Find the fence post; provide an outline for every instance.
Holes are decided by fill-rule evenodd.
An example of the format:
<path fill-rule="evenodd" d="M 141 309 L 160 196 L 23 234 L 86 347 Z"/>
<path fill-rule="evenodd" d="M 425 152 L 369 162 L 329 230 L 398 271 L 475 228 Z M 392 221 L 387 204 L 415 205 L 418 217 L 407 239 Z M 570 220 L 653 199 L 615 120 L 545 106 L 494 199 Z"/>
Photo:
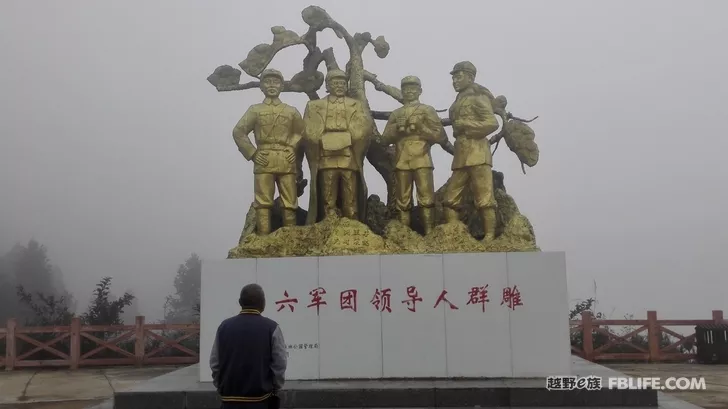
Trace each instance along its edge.
<path fill-rule="evenodd" d="M 649 362 L 660 362 L 660 348 L 661 332 L 660 327 L 657 321 L 657 316 L 656 311 L 648 311 L 647 314 L 648 326 L 647 324 L 648 334 L 648 340 Z"/>
<path fill-rule="evenodd" d="M 11 318 L 7 320 L 6 347 L 5 370 L 10 371 L 14 369 L 16 357 L 16 332 L 17 322 L 15 318 Z"/>
<path fill-rule="evenodd" d="M 713 310 L 712 313 L 712 318 L 714 322 L 718 324 L 723 323 L 724 319 L 722 310 Z"/>
<path fill-rule="evenodd" d="M 70 369 L 75 370 L 79 368 L 81 353 L 81 322 L 79 317 L 75 317 L 71 319 L 70 334 Z"/>
<path fill-rule="evenodd" d="M 145 316 L 137 316 L 135 323 L 135 366 L 141 367 L 143 363 L 145 352 L 145 330 L 144 332 Z"/>
<path fill-rule="evenodd" d="M 593 317 L 590 311 L 582 311 L 581 315 L 582 327 L 582 338 L 583 346 L 584 358 L 589 361 L 594 361 L 593 342 Z"/>

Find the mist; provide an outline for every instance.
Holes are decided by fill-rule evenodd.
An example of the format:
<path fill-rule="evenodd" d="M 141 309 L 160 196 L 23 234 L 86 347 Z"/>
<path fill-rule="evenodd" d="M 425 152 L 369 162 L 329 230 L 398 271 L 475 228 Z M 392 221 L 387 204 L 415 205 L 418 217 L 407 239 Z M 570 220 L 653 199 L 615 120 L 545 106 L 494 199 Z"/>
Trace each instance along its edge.
<path fill-rule="evenodd" d="M 523 118 L 540 117 L 532 123 L 541 152 L 539 164 L 522 174 L 517 157 L 502 146 L 494 156 L 494 168 L 505 173 L 506 189 L 533 224 L 541 250 L 566 251 L 570 299 L 596 297 L 601 310 L 615 318 L 656 309 L 662 318 L 710 318 L 710 309 L 727 309 L 728 233 L 726 171 L 722 168 L 728 145 L 721 123 L 723 104 L 728 99 L 725 3 L 712 1 L 626 1 L 592 2 L 557 0 L 546 2 L 447 1 L 412 2 L 271 0 L 264 2 L 171 0 L 110 2 L 4 0 L 0 6 L 0 54 L 4 60 L 0 86 L 0 255 L 34 240 L 46 247 L 49 262 L 61 271 L 64 290 L 74 295 L 80 311 L 89 301 L 98 282 L 109 275 L 114 294 L 134 293 L 138 311 L 150 321 L 164 318 L 165 298 L 173 292 L 178 269 L 194 252 L 203 260 L 222 259 L 237 242 L 253 195 L 252 163 L 245 161 L 232 140 L 232 128 L 248 106 L 263 99 L 258 89 L 219 93 L 205 79 L 219 64 L 237 65 L 255 45 L 272 41 L 271 27 L 279 25 L 302 34 L 307 28 L 299 13 L 311 3 L 322 7 L 351 32 L 368 32 L 385 37 L 392 48 L 385 60 L 366 50 L 365 67 L 385 83 L 395 85 L 406 75 L 420 76 L 423 86 L 422 102 L 444 110 L 456 97 L 448 74 L 456 62 L 470 59 L 478 68 L 477 82 L 508 98 L 510 111 Z M 306 47 L 298 46 L 281 51 L 270 65 L 288 78 L 300 70 Z M 436 146 L 433 150 L 437 188 L 449 178 L 451 157 Z M 368 85 L 367 93 L 373 110 L 391 110 L 400 104 Z M 320 36 L 320 48 L 333 47 L 342 66 L 349 51 L 329 30 Z M 370 193 L 386 197 L 383 179 L 365 163 Z M 281 99 L 303 111 L 306 95 L 284 94 Z"/>

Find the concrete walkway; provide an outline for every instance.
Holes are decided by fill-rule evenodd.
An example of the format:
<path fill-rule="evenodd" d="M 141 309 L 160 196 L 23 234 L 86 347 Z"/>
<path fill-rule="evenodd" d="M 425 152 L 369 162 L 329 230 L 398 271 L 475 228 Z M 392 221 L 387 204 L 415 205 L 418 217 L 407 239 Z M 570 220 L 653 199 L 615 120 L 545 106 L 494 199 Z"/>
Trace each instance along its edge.
<path fill-rule="evenodd" d="M 167 373 L 179 368 L 179 366 L 166 366 L 141 368 L 127 367 L 84 369 L 75 371 L 63 370 L 30 370 L 0 371 L 0 409 L 18 408 L 27 409 L 80 409 L 112 397 L 115 391 L 121 391 L 129 388 L 138 383 Z"/>
<path fill-rule="evenodd" d="M 174 371 L 183 366 L 166 366 L 141 368 L 127 367 L 84 369 L 75 371 L 61 370 L 34 370 L 0 371 L 0 409 L 83 409 L 105 401 L 112 397 L 114 392 L 128 389 L 140 382 Z M 713 409 L 728 409 L 728 366 L 724 365 L 656 364 L 607 364 L 608 367 L 631 376 L 645 377 L 656 376 L 665 379 L 669 377 L 705 377 L 708 390 L 702 391 L 674 391 L 669 394 L 698 406 Z"/>
<path fill-rule="evenodd" d="M 610 368 L 633 377 L 658 377 L 664 380 L 671 377 L 705 378 L 706 384 L 706 390 L 694 391 L 671 391 L 670 395 L 704 408 L 717 409 L 728 409 L 728 365 L 669 364 L 605 364 Z"/>

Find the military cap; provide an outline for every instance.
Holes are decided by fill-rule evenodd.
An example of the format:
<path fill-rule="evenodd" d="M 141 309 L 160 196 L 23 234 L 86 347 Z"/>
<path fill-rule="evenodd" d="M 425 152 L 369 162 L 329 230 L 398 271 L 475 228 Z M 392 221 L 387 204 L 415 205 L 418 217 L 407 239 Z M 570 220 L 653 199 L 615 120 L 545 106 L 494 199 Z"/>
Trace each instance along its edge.
<path fill-rule="evenodd" d="M 271 76 L 278 77 L 282 82 L 284 79 L 282 74 L 280 71 L 273 69 L 265 69 L 261 74 L 261 80 Z"/>
<path fill-rule="evenodd" d="M 325 79 L 327 82 L 332 79 L 337 78 L 342 78 L 346 79 L 347 77 L 345 72 L 341 70 L 337 69 L 333 69 L 328 71 Z"/>
<path fill-rule="evenodd" d="M 477 71 L 476 66 L 475 68 L 474 64 L 469 61 L 461 61 L 454 65 L 453 69 L 450 73 L 450 75 L 452 75 L 458 72 L 462 71 L 470 73 L 474 76 L 476 75 Z"/>
<path fill-rule="evenodd" d="M 414 84 L 420 86 L 421 86 L 421 82 L 419 78 L 416 76 L 407 76 L 401 79 L 401 86 L 403 86 L 407 84 Z"/>

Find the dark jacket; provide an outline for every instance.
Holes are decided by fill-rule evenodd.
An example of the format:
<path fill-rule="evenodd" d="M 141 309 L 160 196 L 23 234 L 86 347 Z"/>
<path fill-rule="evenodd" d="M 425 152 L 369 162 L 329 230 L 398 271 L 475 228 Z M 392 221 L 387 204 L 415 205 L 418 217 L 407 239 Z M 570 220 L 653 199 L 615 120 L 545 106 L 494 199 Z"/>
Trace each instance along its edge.
<path fill-rule="evenodd" d="M 213 346 L 210 359 L 213 381 L 223 402 L 237 403 L 265 401 L 270 395 L 283 387 L 287 362 L 287 353 L 282 331 L 276 322 L 259 314 L 257 310 L 243 309 L 239 315 L 225 320 L 219 326 Z"/>

